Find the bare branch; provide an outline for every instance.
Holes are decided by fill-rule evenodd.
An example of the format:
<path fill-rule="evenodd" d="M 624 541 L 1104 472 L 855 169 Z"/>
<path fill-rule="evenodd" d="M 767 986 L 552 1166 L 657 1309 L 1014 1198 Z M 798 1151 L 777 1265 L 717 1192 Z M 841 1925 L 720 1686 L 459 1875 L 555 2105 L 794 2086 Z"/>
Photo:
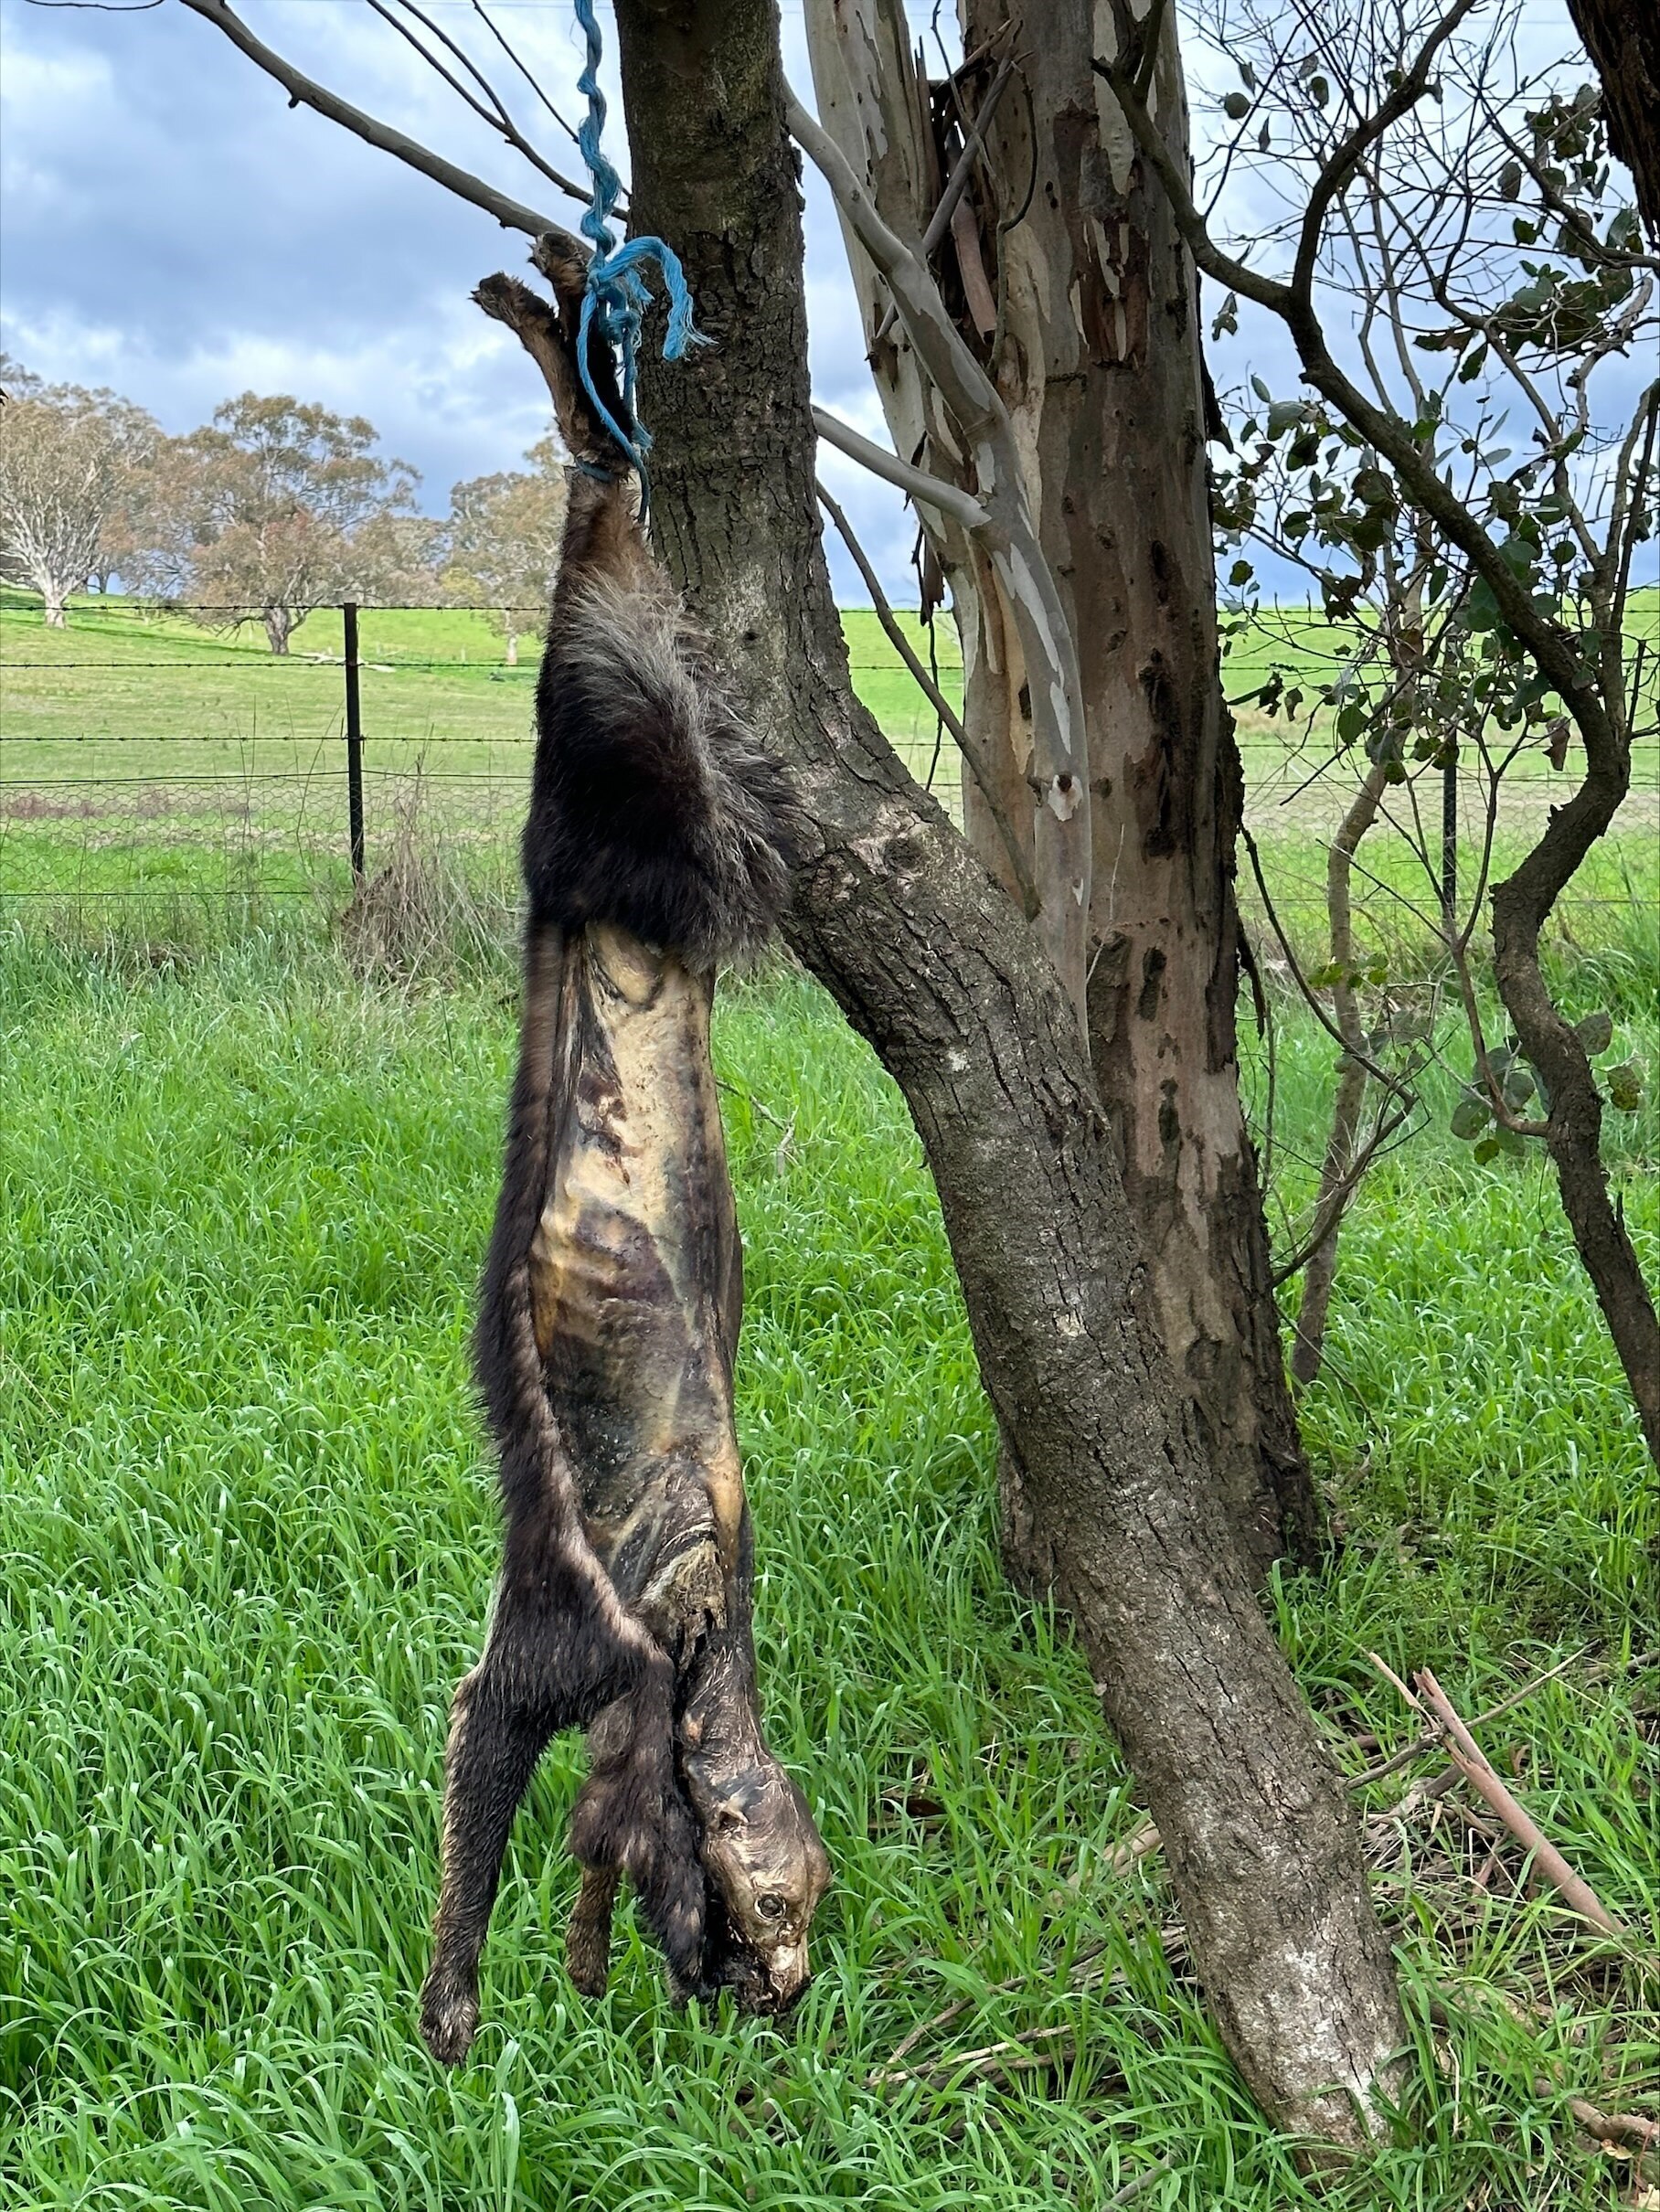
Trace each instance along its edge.
<path fill-rule="evenodd" d="M 553 104 L 538 80 L 506 38 L 481 0 L 472 0 L 474 10 L 510 62 L 525 80 L 553 121 L 576 145 L 580 144 L 577 131 Z"/>
<path fill-rule="evenodd" d="M 1538 1869 L 1555 1886 L 1572 1909 L 1607 1935 L 1622 1934 L 1622 1926 L 1538 1826 L 1498 1776 L 1450 1702 L 1432 1673 L 1426 1669 L 1417 1674 L 1417 1687 L 1447 1733 L 1449 1756 L 1521 1845 L 1531 1853 Z"/>
<path fill-rule="evenodd" d="M 221 31 L 238 48 L 289 93 L 291 105 L 304 105 L 380 150 L 387 152 L 458 197 L 489 214 L 505 228 L 516 229 L 532 238 L 549 232 L 568 236 L 553 218 L 516 201 L 391 126 L 379 121 L 303 74 L 261 41 L 223 0 L 181 0 L 181 4 Z"/>
<path fill-rule="evenodd" d="M 1291 289 L 1304 303 L 1311 297 L 1314 272 L 1326 209 L 1346 188 L 1367 150 L 1421 98 L 1429 84 L 1430 67 L 1435 54 L 1480 0 L 1456 0 L 1428 37 L 1413 65 L 1373 114 L 1357 124 L 1325 163 L 1314 186 L 1302 221 Z"/>
<path fill-rule="evenodd" d="M 875 474 L 974 532 L 984 527 L 989 518 L 985 507 L 967 491 L 915 468 L 816 405 L 812 409 L 814 428 L 824 440 Z"/>

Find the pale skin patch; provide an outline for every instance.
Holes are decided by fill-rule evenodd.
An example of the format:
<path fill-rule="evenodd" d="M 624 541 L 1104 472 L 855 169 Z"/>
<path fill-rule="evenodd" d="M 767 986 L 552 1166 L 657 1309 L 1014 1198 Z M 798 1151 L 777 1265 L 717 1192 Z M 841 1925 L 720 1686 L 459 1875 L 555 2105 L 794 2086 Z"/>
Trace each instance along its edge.
<path fill-rule="evenodd" d="M 607 1370 L 637 1469 L 669 1461 L 697 1469 L 722 1572 L 733 1568 L 744 1494 L 734 1432 L 723 1307 L 741 1293 L 738 1239 L 708 1042 L 712 984 L 669 953 L 657 953 L 617 928 L 595 927 L 584 941 L 589 1008 L 598 1027 L 602 1079 L 580 1080 L 529 1256 L 537 1345 L 580 1345 Z M 622 1539 L 622 1528 L 593 1530 L 601 1558 Z M 614 1356 L 625 1340 L 626 1364 Z"/>

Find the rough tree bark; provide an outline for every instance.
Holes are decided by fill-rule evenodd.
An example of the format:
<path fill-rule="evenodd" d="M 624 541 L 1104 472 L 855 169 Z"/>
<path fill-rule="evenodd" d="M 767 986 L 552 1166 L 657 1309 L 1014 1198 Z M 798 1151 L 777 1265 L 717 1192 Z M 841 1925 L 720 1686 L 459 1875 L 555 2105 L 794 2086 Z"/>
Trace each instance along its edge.
<path fill-rule="evenodd" d="M 1378 2133 L 1402 2033 L 1388 1950 L 1369 1908 L 1352 1813 L 1229 1538 L 1190 1409 L 1176 1388 L 1108 1129 L 1070 1006 L 1027 926 L 855 702 L 819 538 L 807 378 L 799 192 L 784 128 L 776 17 L 770 0 L 621 0 L 616 16 L 633 167 L 632 221 L 672 236 L 717 348 L 686 369 L 644 369 L 644 409 L 654 432 L 654 515 L 662 549 L 728 654 L 758 718 L 792 762 L 813 826 L 798 873 L 794 942 L 900 1083 L 932 1164 L 988 1392 L 1119 1737 L 1160 1828 L 1196 1962 L 1229 2047 L 1262 2106 L 1280 2124 L 1348 2146 Z"/>
<path fill-rule="evenodd" d="M 1004 93 L 984 133 L 991 192 L 970 189 L 953 222 L 942 272 L 1013 415 L 1045 550 L 1068 598 L 1083 678 L 1094 840 L 1088 1004 L 1091 1055 L 1117 1141 L 1172 1364 L 1197 1413 L 1225 1509 L 1252 1570 L 1316 1549 L 1320 1519 L 1286 1385 L 1256 1164 L 1239 1096 L 1235 1010 L 1240 945 L 1232 870 L 1243 783 L 1219 683 L 1196 272 L 1159 187 L 1144 171 L 1112 95 L 1090 69 L 1099 27 L 1089 0 L 1059 0 L 1015 49 L 1026 86 Z M 855 6 L 814 0 L 807 24 L 822 114 L 895 221 L 920 236 L 939 197 L 939 165 L 896 0 Z M 1007 814 L 1018 821 L 1031 750 L 1025 673 L 1007 606 L 966 532 L 923 516 L 948 579 L 963 651 L 965 723 Z M 960 481 L 962 460 L 899 331 L 878 339 L 889 295 L 856 247 L 853 260 L 875 374 L 898 452 Z M 1051 1581 L 1012 1454 L 1002 1466 L 1006 1558 L 1022 1582 Z M 999 0 L 964 0 L 963 48 L 987 55 L 961 94 L 970 109 L 995 81 L 1005 14 Z M 1173 13 L 1165 23 L 1155 84 L 1160 122 L 1179 159 L 1186 160 L 1186 112 Z M 963 806 L 969 839 L 1006 887 L 1014 888 L 992 808 L 966 778 Z M 983 295 L 995 285 L 997 310 L 988 336 Z"/>
<path fill-rule="evenodd" d="M 1570 14 L 1601 83 L 1613 152 L 1633 172 L 1640 211 L 1651 237 L 1660 245 L 1660 15 L 1652 0 L 1569 0 Z"/>

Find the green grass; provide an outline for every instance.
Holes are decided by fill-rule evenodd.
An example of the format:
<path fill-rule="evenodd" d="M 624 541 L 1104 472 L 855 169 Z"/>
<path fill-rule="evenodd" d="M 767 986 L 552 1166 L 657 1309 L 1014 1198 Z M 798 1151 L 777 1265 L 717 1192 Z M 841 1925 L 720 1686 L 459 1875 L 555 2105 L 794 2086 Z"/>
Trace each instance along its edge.
<path fill-rule="evenodd" d="M 101 905 L 142 893 L 176 934 L 182 907 L 224 900 L 340 900 L 348 890 L 340 616 L 328 610 L 301 624 L 287 659 L 273 659 L 259 628 L 218 632 L 118 599 L 74 601 L 65 631 L 46 631 L 37 601 L 0 590 L 0 890 L 17 898 Z M 368 867 L 384 866 L 412 814 L 471 878 L 510 895 L 530 763 L 535 639 L 514 669 L 485 616 L 461 611 L 368 611 L 360 623 Z M 1330 765 L 1329 714 L 1288 722 L 1247 710 L 1239 718 L 1250 822 L 1269 858 L 1274 897 L 1288 927 L 1316 961 L 1324 929 L 1325 845 L 1354 787 L 1351 764 Z M 856 686 L 898 749 L 953 814 L 960 814 L 959 766 L 948 739 L 937 751 L 932 717 L 872 613 L 844 614 Z M 1660 899 L 1660 752 L 1644 741 L 1619 835 L 1596 855 L 1570 895 L 1592 936 L 1608 907 Z M 1362 867 L 1385 886 L 1368 903 L 1404 973 L 1422 967 L 1427 934 L 1400 900 L 1426 903 L 1426 877 L 1409 843 L 1413 803 L 1400 792 L 1363 850 Z M 1501 858 L 1519 856 L 1564 784 L 1531 752 L 1506 782 L 1498 820 Z M 1286 611 L 1291 653 L 1303 658 L 1311 689 L 1328 679 L 1343 640 L 1306 611 Z M 1440 854 L 1440 777 L 1425 770 L 1418 796 L 1428 845 Z M 943 688 L 956 700 L 962 676 L 951 623 L 937 628 Z M 1462 801 L 1466 880 L 1480 836 L 1477 787 L 1467 784 Z M 1226 674 L 1234 692 L 1261 672 L 1261 639 Z"/>
<path fill-rule="evenodd" d="M 1158 1933 L 1171 1911 L 1157 1860 L 1115 1877 L 1103 1859 L 1138 1818 L 1079 1657 L 1053 1622 L 1011 1597 L 995 1567 L 993 1440 L 932 1194 L 898 1096 L 814 988 L 785 976 L 725 993 L 717 1028 L 750 1274 L 740 1414 L 759 1532 L 761 1654 L 771 1738 L 807 1787 L 838 1868 L 814 1938 L 818 1979 L 786 2027 L 670 2008 L 650 1956 L 631 1933 L 608 2000 L 584 2005 L 563 1978 L 559 1933 L 576 1885 L 559 1837 L 579 1755 L 558 1746 L 518 1822 L 485 1962 L 486 2024 L 470 2067 L 446 2078 L 415 2040 L 449 1691 L 479 1642 L 497 1531 L 463 1351 L 512 1053 L 511 991 L 498 973 L 405 994 L 356 984 L 302 933 L 248 933 L 201 957 L 69 946 L 17 927 L 0 936 L 0 2195 L 32 2207 L 658 2207 L 1094 2208 L 1165 2159 L 1141 2207 L 1609 2207 L 1630 2173 L 1574 2134 L 1562 2094 L 1652 2106 L 1660 2041 L 1644 1966 L 1660 1932 L 1660 1668 L 1625 1664 L 1655 1645 L 1656 1494 L 1610 1351 L 1538 1162 L 1480 1170 L 1437 1126 L 1369 1180 L 1346 1234 L 1327 1376 L 1305 1401 L 1305 1433 L 1347 1535 L 1335 1563 L 1274 1593 L 1283 1642 L 1347 1770 L 1410 1739 L 1409 1719 L 1364 1658 L 1433 1667 L 1466 1712 L 1589 1648 L 1484 1741 L 1554 1838 L 1634 1932 L 1626 1952 L 1591 1941 L 1544 1896 L 1513 1895 L 1514 1852 L 1488 1893 L 1451 1811 L 1378 1885 L 1409 1996 L 1417 2140 L 1315 2195 L 1250 2106 Z M 1329 1048 L 1286 1014 L 1279 1075 L 1289 1142 L 1314 1151 Z M 1620 1127 L 1616 1183 L 1648 1261 L 1660 1261 L 1655 1111 Z M 1624 1046 L 1655 1061 L 1653 987 L 1614 951 L 1573 986 L 1618 1007 Z M 1058 2070 L 984 2079 L 950 2060 L 1046 2023 L 1074 2037 Z M 917 2050 L 939 2073 L 887 2093 L 867 2084 L 907 2033 L 959 1996 L 968 2007 Z"/>

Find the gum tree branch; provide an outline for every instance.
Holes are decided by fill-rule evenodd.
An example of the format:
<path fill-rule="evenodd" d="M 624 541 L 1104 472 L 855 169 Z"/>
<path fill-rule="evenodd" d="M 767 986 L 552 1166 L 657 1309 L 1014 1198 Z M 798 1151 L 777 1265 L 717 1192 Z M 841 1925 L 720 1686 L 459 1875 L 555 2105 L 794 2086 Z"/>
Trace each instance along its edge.
<path fill-rule="evenodd" d="M 817 486 L 818 500 L 835 526 L 870 593 L 878 622 L 918 686 L 952 739 L 985 799 L 1022 895 L 1028 920 L 1036 917 L 1038 895 L 1030 870 L 1006 820 L 996 804 L 992 781 L 960 716 L 950 705 L 904 633 L 883 590 L 878 577 L 854 532 L 843 508 L 821 482 Z"/>
<path fill-rule="evenodd" d="M 1030 686 L 1034 772 L 1040 792 L 1033 821 L 1040 909 L 1038 929 L 1064 984 L 1081 1027 L 1085 1026 L 1086 948 L 1092 862 L 1088 768 L 1081 678 L 1069 622 L 1031 515 L 1013 428 L 1002 398 L 957 331 L 931 277 L 918 254 L 889 228 L 841 149 L 785 85 L 785 120 L 792 135 L 825 177 L 842 214 L 889 287 L 902 326 L 923 371 L 932 379 L 965 447 L 984 508 L 984 520 L 975 528 L 1015 612 Z"/>
<path fill-rule="evenodd" d="M 534 238 L 548 232 L 569 236 L 556 220 L 503 193 L 396 128 L 367 113 L 308 77 L 260 39 L 223 0 L 180 0 L 182 5 L 218 29 L 238 49 L 288 92 L 291 106 L 304 105 L 379 150 L 388 153 L 502 224 Z M 585 200 L 588 195 L 568 185 L 573 197 Z"/>
<path fill-rule="evenodd" d="M 983 529 L 989 519 L 986 508 L 968 492 L 912 466 L 887 449 L 867 439 L 816 404 L 812 409 L 814 427 L 822 439 L 873 473 L 954 520 L 972 532 Z"/>

